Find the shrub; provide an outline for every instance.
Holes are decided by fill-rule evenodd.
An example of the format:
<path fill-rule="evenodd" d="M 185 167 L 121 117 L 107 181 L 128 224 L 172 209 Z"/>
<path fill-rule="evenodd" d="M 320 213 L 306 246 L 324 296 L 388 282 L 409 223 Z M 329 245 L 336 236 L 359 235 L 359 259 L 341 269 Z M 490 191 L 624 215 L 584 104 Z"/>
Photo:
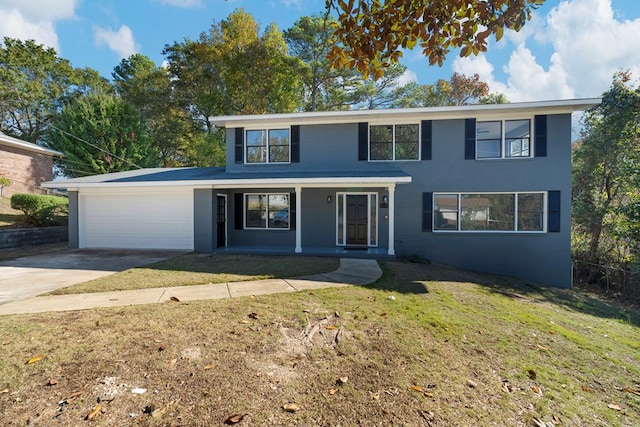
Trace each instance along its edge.
<path fill-rule="evenodd" d="M 13 184 L 13 181 L 10 179 L 6 177 L 2 176 L 0 176 L 0 197 L 3 197 L 4 195 L 4 188 L 9 186 Z"/>
<path fill-rule="evenodd" d="M 62 197 L 31 194 L 17 193 L 11 196 L 11 208 L 22 211 L 25 216 L 26 220 L 30 225 L 37 226 L 48 226 L 60 224 L 65 222 L 68 215 L 68 199 Z"/>

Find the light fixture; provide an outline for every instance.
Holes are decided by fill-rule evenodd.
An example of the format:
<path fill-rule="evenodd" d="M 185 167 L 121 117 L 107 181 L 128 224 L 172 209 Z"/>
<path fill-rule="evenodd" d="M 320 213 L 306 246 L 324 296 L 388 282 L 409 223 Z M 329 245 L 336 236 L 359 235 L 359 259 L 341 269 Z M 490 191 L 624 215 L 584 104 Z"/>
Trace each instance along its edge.
<path fill-rule="evenodd" d="M 332 202 L 332 197 L 333 196 L 329 195 L 327 197 L 327 204 L 331 204 Z"/>
<path fill-rule="evenodd" d="M 387 195 L 383 195 L 382 200 L 382 202 L 384 205 L 388 205 L 388 197 Z"/>

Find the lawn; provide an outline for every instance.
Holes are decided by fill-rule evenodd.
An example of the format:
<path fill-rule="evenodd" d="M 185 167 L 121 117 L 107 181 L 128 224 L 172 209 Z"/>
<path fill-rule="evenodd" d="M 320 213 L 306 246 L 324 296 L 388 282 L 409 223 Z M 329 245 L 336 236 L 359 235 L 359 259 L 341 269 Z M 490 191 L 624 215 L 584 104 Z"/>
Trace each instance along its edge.
<path fill-rule="evenodd" d="M 640 313 L 620 306 L 608 304 L 576 291 L 542 289 L 508 278 L 483 275 L 422 263 L 390 261 L 381 263 L 384 275 L 376 284 L 215 301 L 175 302 L 144 306 L 0 317 L 0 425 L 83 426 L 87 425 L 196 426 L 222 425 L 227 418 L 237 414 L 238 426 L 342 426 L 363 425 L 436 426 L 640 426 Z M 268 268 L 268 260 L 253 260 L 255 269 Z"/>

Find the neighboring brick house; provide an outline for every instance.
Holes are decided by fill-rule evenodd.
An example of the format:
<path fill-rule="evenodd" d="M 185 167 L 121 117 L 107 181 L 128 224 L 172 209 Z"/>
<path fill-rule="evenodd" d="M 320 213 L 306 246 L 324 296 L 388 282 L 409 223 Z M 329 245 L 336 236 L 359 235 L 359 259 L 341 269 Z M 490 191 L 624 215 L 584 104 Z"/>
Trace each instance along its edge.
<path fill-rule="evenodd" d="M 3 196 L 9 196 L 15 193 L 38 193 L 42 191 L 40 187 L 40 183 L 52 180 L 53 157 L 57 156 L 62 157 L 62 153 L 52 150 L 24 141 L 0 133 L 0 177 L 5 177 L 12 180 L 13 184 L 3 189 Z"/>

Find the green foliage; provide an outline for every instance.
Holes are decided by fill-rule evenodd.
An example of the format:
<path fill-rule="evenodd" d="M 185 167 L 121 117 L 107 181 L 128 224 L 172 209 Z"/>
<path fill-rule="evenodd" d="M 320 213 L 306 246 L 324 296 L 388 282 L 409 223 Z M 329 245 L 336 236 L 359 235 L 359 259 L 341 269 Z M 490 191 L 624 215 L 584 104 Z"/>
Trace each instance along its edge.
<path fill-rule="evenodd" d="M 13 181 L 10 179 L 6 177 L 2 176 L 0 176 L 0 197 L 2 197 L 4 196 L 3 192 L 4 188 L 9 186 L 13 184 Z"/>
<path fill-rule="evenodd" d="M 11 201 L 11 208 L 22 211 L 28 223 L 34 226 L 48 226 L 63 223 L 68 214 L 68 199 L 62 197 L 21 193 L 12 194 Z"/>
<path fill-rule="evenodd" d="M 67 105 L 55 116 L 52 128 L 47 138 L 49 147 L 65 153 L 65 158 L 55 161 L 64 175 L 71 177 L 107 173 L 147 167 L 160 166 L 157 153 L 137 110 L 131 105 L 112 95 L 104 94 L 89 94 L 83 97 L 75 99 Z"/>
<path fill-rule="evenodd" d="M 640 228 L 640 218 L 637 214 L 637 208 L 640 204 L 640 120 L 640 88 L 630 86 L 631 76 L 627 71 L 614 74 L 612 87 L 602 96 L 602 104 L 594 108 L 585 115 L 583 137 L 574 150 L 573 196 L 574 246 L 574 254 L 592 263 L 615 264 L 622 266 L 631 261 L 640 259 L 640 243 L 637 232 Z"/>

